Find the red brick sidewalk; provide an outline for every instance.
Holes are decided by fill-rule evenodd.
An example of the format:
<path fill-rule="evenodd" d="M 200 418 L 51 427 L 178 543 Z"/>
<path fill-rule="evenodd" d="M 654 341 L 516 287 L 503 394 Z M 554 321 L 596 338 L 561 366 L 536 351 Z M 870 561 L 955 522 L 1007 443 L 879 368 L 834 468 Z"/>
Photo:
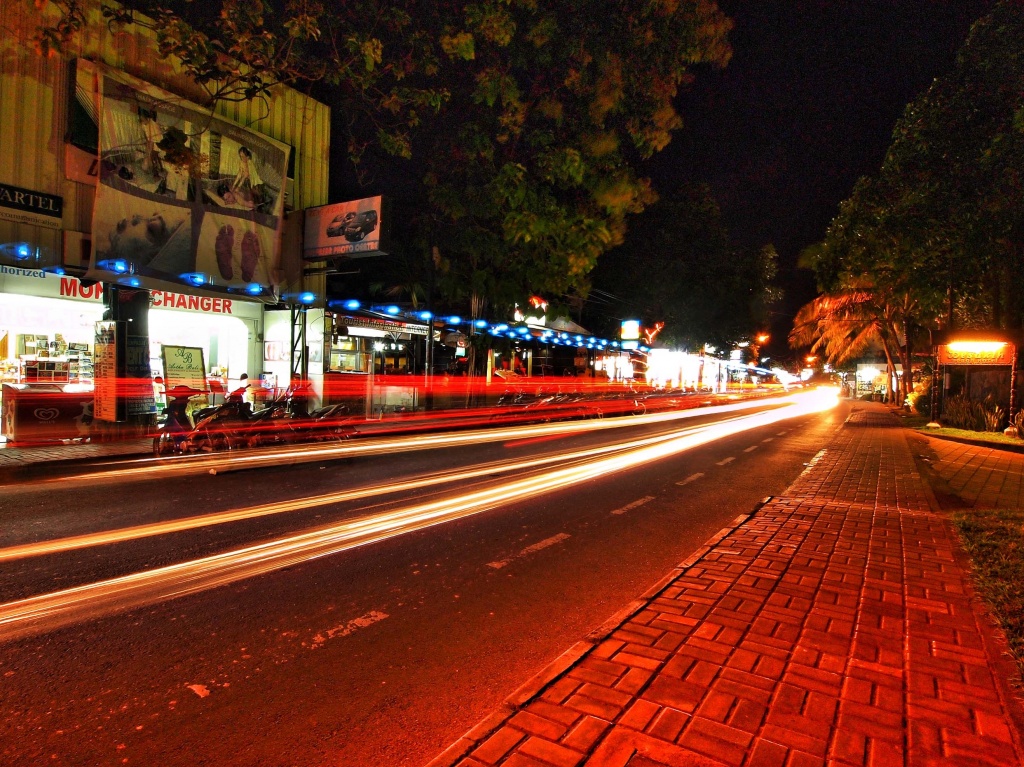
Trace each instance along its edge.
<path fill-rule="evenodd" d="M 465 735 L 430 765 L 530 767 L 697 767 L 800 767 L 814 765 L 1021 765 L 1019 738 L 1011 715 L 1019 712 L 994 668 L 993 632 L 971 596 L 966 574 L 956 559 L 957 543 L 916 469 L 905 433 L 881 406 L 858 406 L 845 427 L 789 489 L 718 535 L 640 601 L 576 647 L 506 702 L 506 707 Z"/>

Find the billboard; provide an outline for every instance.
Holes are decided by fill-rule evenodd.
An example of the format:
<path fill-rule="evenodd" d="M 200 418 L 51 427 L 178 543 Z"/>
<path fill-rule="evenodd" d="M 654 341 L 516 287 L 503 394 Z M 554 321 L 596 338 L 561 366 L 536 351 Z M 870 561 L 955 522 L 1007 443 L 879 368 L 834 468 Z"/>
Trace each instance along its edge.
<path fill-rule="evenodd" d="M 316 260 L 342 256 L 350 258 L 368 257 L 386 254 L 388 246 L 387 237 L 390 225 L 389 212 L 386 207 L 385 197 L 378 196 L 363 199 L 307 209 L 305 215 L 303 254 L 306 260 Z"/>
<path fill-rule="evenodd" d="M 92 223 L 93 256 L 86 278 L 146 288 L 151 281 L 176 282 L 213 293 L 240 294 L 258 300 L 275 301 L 289 146 L 228 121 L 156 87 L 103 66 L 80 60 L 77 68 L 78 94 L 92 94 L 99 133 L 99 177 Z"/>

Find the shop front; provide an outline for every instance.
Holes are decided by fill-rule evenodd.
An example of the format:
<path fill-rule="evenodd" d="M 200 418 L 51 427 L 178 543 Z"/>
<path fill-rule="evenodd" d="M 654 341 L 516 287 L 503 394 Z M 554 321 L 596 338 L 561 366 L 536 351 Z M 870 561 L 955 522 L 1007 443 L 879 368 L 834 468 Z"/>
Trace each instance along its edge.
<path fill-rule="evenodd" d="M 104 309 L 101 284 L 85 285 L 77 279 L 44 271 L 0 266 L 0 383 L 4 384 L 0 405 L 8 415 L 16 412 L 12 402 L 3 403 L 2 396 L 23 398 L 43 393 L 42 386 L 51 394 L 74 394 L 84 412 L 59 417 L 64 426 L 41 419 L 39 438 L 74 438 L 88 435 L 97 351 L 96 344 L 97 324 L 103 320 Z M 151 377 L 163 376 L 162 346 L 167 345 L 184 346 L 202 349 L 208 377 L 226 389 L 244 373 L 252 377 L 264 367 L 260 339 L 263 327 L 263 307 L 259 303 L 223 298 L 201 297 L 153 290 L 150 294 L 149 329 L 149 366 Z M 7 438 L 28 441 L 34 431 L 31 419 L 20 418 L 16 423 L 13 415 L 4 419 L 3 433 Z M 21 434 L 12 434 L 19 425 Z"/>
<path fill-rule="evenodd" d="M 420 381 L 411 379 L 412 374 L 422 373 L 428 325 L 406 321 L 374 313 L 367 312 L 358 314 L 329 314 L 326 319 L 330 343 L 325 357 L 324 398 L 327 404 L 343 401 L 351 402 L 353 409 L 360 409 L 371 415 L 390 412 L 415 410 L 420 404 Z"/>

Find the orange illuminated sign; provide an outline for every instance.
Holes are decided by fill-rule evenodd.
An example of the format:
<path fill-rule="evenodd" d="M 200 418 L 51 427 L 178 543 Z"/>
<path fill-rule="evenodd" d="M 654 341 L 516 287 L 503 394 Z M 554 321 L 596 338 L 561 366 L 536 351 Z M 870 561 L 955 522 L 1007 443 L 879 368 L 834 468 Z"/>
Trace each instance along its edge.
<path fill-rule="evenodd" d="M 995 341 L 960 341 L 938 346 L 938 363 L 944 365 L 1012 365 L 1016 352 L 1016 346 L 1010 343 Z"/>

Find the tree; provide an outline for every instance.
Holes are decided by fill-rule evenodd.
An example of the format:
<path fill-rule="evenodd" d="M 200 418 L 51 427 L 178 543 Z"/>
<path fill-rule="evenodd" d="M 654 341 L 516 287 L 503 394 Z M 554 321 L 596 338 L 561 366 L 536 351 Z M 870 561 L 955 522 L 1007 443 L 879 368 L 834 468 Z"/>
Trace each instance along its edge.
<path fill-rule="evenodd" d="M 1019 2 L 998 2 L 990 14 L 976 23 L 959 54 L 953 71 L 908 106 L 894 131 L 893 140 L 877 177 L 861 179 L 810 259 L 825 295 L 802 309 L 790 344 L 820 344 L 834 363 L 857 334 L 844 334 L 843 319 L 820 315 L 821 304 L 855 293 L 863 298 L 858 310 L 890 333 L 891 338 L 877 337 L 891 355 L 898 349 L 904 370 L 909 372 L 916 338 L 927 328 L 979 325 L 1020 328 L 1024 322 L 1024 304 L 1016 280 L 1024 261 L 1024 187 L 1021 182 L 1024 142 L 1024 9 Z M 911 382 L 904 376 L 905 392 Z"/>
<path fill-rule="evenodd" d="M 586 291 L 587 277 L 601 253 L 624 240 L 626 215 L 638 212 L 655 198 L 648 182 L 634 170 L 639 161 L 663 148 L 681 122 L 672 101 L 696 64 L 725 65 L 730 52 L 725 37 L 730 24 L 714 3 L 700 0 L 676 3 L 583 0 L 572 4 L 511 0 L 504 2 L 434 4 L 434 28 L 443 50 L 455 57 L 455 64 L 445 70 L 445 88 L 452 98 L 414 139 L 431 213 L 423 218 L 423 247 L 438 246 L 443 259 L 443 286 L 451 299 L 468 303 L 471 315 L 479 316 L 488 303 L 501 312 L 537 292 L 554 299 Z"/>
<path fill-rule="evenodd" d="M 698 185 L 679 188 L 630 221 L 630 234 L 625 243 L 601 257 L 592 277 L 595 291 L 605 299 L 599 304 L 595 302 L 587 320 L 607 334 L 617 334 L 615 323 L 624 318 L 640 319 L 649 326 L 658 321 L 666 323 L 660 340 L 698 350 L 705 344 L 726 347 L 751 337 L 766 322 L 768 306 L 780 296 L 772 286 L 778 257 L 770 244 L 756 251 L 739 251 L 731 245 L 717 204 L 706 186 Z"/>
<path fill-rule="evenodd" d="M 205 90 L 210 103 L 264 98 L 279 84 L 333 95 L 332 100 L 349 114 L 343 125 L 359 125 L 359 130 L 346 133 L 345 148 L 356 161 L 372 143 L 396 154 L 409 155 L 409 131 L 418 125 L 423 112 L 437 109 L 448 96 L 442 88 L 432 88 L 431 76 L 439 67 L 436 45 L 417 25 L 401 5 L 362 0 L 326 5 L 316 0 L 215 0 L 203 4 L 187 0 L 124 0 L 118 4 L 106 0 L 34 0 L 42 12 L 34 43 L 43 55 L 62 54 L 89 23 L 104 22 L 116 28 L 144 28 L 152 31 L 161 57 L 175 61 L 190 79 Z"/>

